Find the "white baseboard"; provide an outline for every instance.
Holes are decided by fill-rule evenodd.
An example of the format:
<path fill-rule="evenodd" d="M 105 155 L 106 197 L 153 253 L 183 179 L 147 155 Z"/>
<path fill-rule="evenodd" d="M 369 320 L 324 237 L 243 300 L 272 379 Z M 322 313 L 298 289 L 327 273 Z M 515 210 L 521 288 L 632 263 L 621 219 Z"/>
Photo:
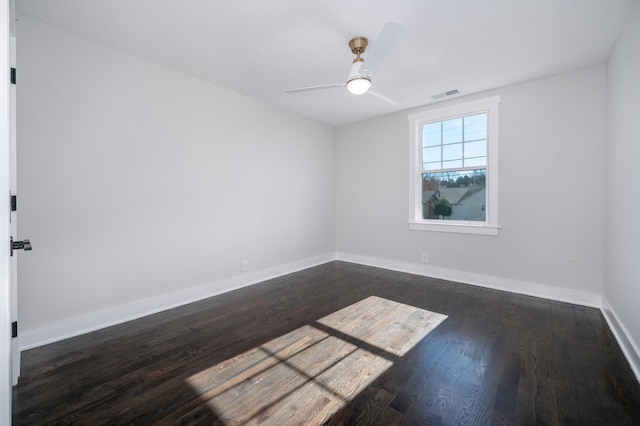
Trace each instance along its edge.
<path fill-rule="evenodd" d="M 606 298 L 603 295 L 601 309 L 602 313 L 631 367 L 635 375 L 636 379 L 640 382 L 640 350 L 637 344 L 632 337 Z"/>
<path fill-rule="evenodd" d="M 335 260 L 335 253 L 328 253 L 253 272 L 249 272 L 222 280 L 197 286 L 118 306 L 70 318 L 38 328 L 20 332 L 20 350 L 26 350 L 125 322 L 190 303 L 257 283 Z"/>
<path fill-rule="evenodd" d="M 597 308 L 601 307 L 601 296 L 598 294 L 543 284 L 505 278 L 435 267 L 433 266 L 371 257 L 347 253 L 336 253 L 336 259 L 343 261 L 392 270 L 468 284 L 525 295 Z"/>

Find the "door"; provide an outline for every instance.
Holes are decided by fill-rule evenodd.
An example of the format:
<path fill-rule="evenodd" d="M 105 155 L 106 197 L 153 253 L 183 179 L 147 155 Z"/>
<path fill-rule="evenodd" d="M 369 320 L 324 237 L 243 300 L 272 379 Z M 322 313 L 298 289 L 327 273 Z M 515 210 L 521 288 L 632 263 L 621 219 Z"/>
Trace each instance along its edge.
<path fill-rule="evenodd" d="M 16 140 L 16 87 L 17 77 L 15 72 L 16 66 L 16 41 L 15 32 L 12 31 L 10 42 L 10 53 L 11 81 L 9 93 L 10 97 L 10 104 L 9 109 L 10 115 L 9 119 L 10 135 L 10 191 L 11 197 L 10 230 L 12 244 L 10 256 L 10 287 L 11 297 L 10 306 L 12 330 L 11 356 L 12 360 L 12 384 L 16 386 L 20 371 L 20 362 L 19 339 L 17 331 L 18 321 L 18 299 L 17 276 L 17 259 L 19 255 L 19 250 L 13 250 L 19 247 L 18 239 L 17 218 L 17 163 Z"/>
<path fill-rule="evenodd" d="M 0 240 L 4 242 L 0 244 L 0 424 L 11 424 L 11 336 L 9 324 L 10 320 L 10 284 L 9 273 L 10 257 L 9 236 L 10 199 L 7 195 L 9 191 L 10 162 L 9 157 L 10 136 L 9 99 L 10 86 L 9 77 L 10 73 L 8 60 L 9 54 L 10 38 L 9 31 L 10 23 L 9 0 L 0 0 Z"/>
<path fill-rule="evenodd" d="M 17 184 L 17 141 L 16 102 L 17 83 L 16 60 L 16 32 L 13 5 L 11 5 L 10 16 L 10 37 L 9 50 L 10 72 L 9 97 L 9 126 L 10 196 L 10 263 L 9 267 L 10 273 L 10 316 L 12 336 L 11 345 L 11 370 L 12 384 L 16 386 L 20 373 L 20 351 L 18 327 L 18 279 L 17 268 L 18 258 L 22 250 L 29 251 L 31 247 L 29 240 L 20 240 L 18 228 L 18 209 Z"/>

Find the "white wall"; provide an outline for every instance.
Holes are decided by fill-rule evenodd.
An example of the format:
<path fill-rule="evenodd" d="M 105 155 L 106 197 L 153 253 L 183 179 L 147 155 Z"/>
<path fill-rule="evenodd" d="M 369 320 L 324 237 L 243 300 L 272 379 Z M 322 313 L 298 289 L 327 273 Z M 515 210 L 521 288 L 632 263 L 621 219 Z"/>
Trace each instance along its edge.
<path fill-rule="evenodd" d="M 339 127 L 336 133 L 337 250 L 340 258 L 432 275 L 586 304 L 599 305 L 603 282 L 604 206 L 604 179 L 606 74 L 604 64 L 551 77 L 514 85 L 417 109 Z M 409 113 L 500 94 L 500 166 L 499 211 L 501 230 L 498 237 L 414 231 L 408 230 L 409 209 L 408 204 Z M 577 250 L 578 262 L 567 262 L 569 250 Z M 420 265 L 422 252 L 429 254 L 429 265 Z"/>
<path fill-rule="evenodd" d="M 640 222 L 639 218 L 640 206 L 640 175 L 638 165 L 640 154 L 640 133 L 638 129 L 640 112 L 640 3 L 636 5 L 608 62 L 607 71 L 608 94 L 607 99 L 608 112 L 607 121 L 607 143 L 606 204 L 611 207 L 607 211 L 606 217 L 605 284 L 604 289 L 605 309 L 612 312 L 617 317 L 618 325 L 625 330 L 633 351 L 622 342 L 623 347 L 635 362 L 636 375 L 640 380 L 640 317 L 639 313 L 640 293 Z"/>
<path fill-rule="evenodd" d="M 303 265 L 334 256 L 334 129 L 252 99 L 90 41 L 20 15 L 18 25 L 18 67 L 20 71 L 18 101 L 20 235 L 32 240 L 33 251 L 20 257 L 19 310 L 21 331 L 25 333 L 75 318 L 164 295 L 202 287 L 217 292 L 249 282 L 241 278 L 241 260 L 249 260 L 250 271 L 275 271 L 280 265 Z"/>

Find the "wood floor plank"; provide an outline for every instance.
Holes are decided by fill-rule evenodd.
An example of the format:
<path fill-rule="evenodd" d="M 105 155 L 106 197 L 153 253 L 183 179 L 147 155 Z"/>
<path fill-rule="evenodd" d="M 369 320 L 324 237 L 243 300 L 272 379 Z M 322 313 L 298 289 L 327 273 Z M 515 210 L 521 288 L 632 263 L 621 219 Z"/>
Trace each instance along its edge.
<path fill-rule="evenodd" d="M 69 424 L 157 424 L 164 425 L 207 424 L 403 425 L 570 424 L 640 424 L 640 387 L 599 310 L 343 262 L 332 262 L 154 315 L 24 352 L 21 379 L 14 391 L 14 425 Z"/>

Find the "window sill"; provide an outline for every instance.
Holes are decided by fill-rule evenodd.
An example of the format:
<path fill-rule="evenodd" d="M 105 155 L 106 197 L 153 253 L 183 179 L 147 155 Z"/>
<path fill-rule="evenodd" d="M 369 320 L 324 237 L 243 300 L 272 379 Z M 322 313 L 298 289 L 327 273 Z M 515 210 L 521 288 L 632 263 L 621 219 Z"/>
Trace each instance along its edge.
<path fill-rule="evenodd" d="M 497 236 L 499 232 L 500 226 L 484 224 L 456 223 L 410 222 L 409 223 L 409 230 L 441 232 L 458 233 L 481 235 Z"/>

